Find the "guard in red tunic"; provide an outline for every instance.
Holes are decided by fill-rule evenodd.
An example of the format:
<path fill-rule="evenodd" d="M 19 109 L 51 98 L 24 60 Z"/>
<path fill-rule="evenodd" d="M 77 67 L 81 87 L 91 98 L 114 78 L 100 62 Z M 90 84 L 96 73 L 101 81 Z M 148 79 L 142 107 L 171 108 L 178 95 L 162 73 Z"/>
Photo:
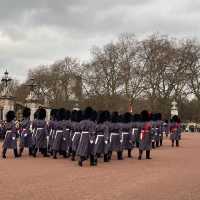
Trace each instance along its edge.
<path fill-rule="evenodd" d="M 141 160 L 142 158 L 143 151 L 146 151 L 146 159 L 151 159 L 150 154 L 151 147 L 152 141 L 152 135 L 151 137 L 152 131 L 152 126 L 150 120 L 150 116 L 148 112 L 149 111 L 144 110 L 143 112 L 142 110 L 141 117 L 142 121 L 140 127 L 140 134 L 139 151 L 139 155 L 138 160 Z"/>

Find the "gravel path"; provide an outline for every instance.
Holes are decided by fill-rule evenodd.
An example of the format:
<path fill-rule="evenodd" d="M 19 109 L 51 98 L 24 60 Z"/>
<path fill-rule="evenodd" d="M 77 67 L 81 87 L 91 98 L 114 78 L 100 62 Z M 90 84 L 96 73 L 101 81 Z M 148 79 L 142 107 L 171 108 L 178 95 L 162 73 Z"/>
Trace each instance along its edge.
<path fill-rule="evenodd" d="M 39 157 L 35 159 L 27 156 L 27 152 L 21 159 L 13 159 L 12 152 L 8 154 L 8 158 L 5 160 L 0 159 L 0 199 L 5 200 L 79 200 L 132 200 L 200 200 L 200 134 L 185 134 L 179 148 L 171 148 L 169 140 L 164 140 L 164 146 L 151 152 L 153 160 L 146 160 L 138 161 L 136 157 L 138 153 L 135 149 L 133 159 L 126 158 L 122 161 L 117 161 L 114 157 L 111 163 L 103 163 L 101 160 L 98 167 L 91 167 L 86 162 L 83 168 L 77 167 L 77 162 L 73 162 L 60 158 L 56 160 L 48 158 Z"/>

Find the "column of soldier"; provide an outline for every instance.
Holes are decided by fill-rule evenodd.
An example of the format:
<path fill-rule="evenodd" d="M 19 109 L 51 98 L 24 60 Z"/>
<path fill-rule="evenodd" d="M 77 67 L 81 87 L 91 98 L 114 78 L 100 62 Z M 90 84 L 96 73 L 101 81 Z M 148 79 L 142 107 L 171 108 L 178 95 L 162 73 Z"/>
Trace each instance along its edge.
<path fill-rule="evenodd" d="M 71 159 L 73 161 L 78 160 L 78 165 L 82 167 L 85 160 L 90 160 L 90 166 L 96 166 L 100 158 L 105 162 L 111 161 L 113 153 L 116 151 L 117 159 L 122 161 L 126 150 L 129 158 L 131 158 L 133 149 L 138 148 L 138 160 L 142 159 L 143 151 L 146 151 L 146 159 L 151 159 L 150 154 L 150 149 L 162 146 L 163 140 L 163 134 L 169 135 L 172 142 L 172 148 L 174 145 L 179 146 L 180 135 L 181 133 L 179 117 L 174 116 L 169 123 L 164 123 L 161 118 L 161 114 L 150 114 L 145 110 L 138 114 L 133 115 L 129 113 L 119 114 L 116 112 L 103 111 L 97 112 L 89 107 L 82 111 L 73 111 L 71 112 L 62 108 L 60 109 L 53 109 L 51 112 L 51 118 L 49 122 L 45 121 L 46 117 L 46 110 L 43 108 L 39 108 L 34 115 L 34 119 L 32 122 L 30 119 L 31 112 L 29 108 L 25 108 L 23 112 L 23 118 L 18 127 L 16 127 L 15 118 L 15 113 L 12 111 L 7 112 L 5 125 L 1 127 L 1 131 L 4 135 L 2 158 L 6 158 L 7 149 L 13 149 L 14 155 L 16 157 L 21 157 L 25 148 L 29 148 L 29 155 L 35 157 L 40 153 L 45 157 L 52 156 L 53 160 L 61 156 Z"/>

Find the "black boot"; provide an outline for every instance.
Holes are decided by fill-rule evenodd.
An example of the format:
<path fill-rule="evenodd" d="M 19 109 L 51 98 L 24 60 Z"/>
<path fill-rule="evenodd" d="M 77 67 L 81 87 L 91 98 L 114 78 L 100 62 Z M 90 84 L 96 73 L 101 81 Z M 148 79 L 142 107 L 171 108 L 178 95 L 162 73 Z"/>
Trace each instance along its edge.
<path fill-rule="evenodd" d="M 152 159 L 150 156 L 150 150 L 147 150 L 146 153 L 146 159 Z"/>
<path fill-rule="evenodd" d="M 95 160 L 94 155 L 90 155 L 90 166 L 95 166 Z"/>
<path fill-rule="evenodd" d="M 53 151 L 53 159 L 57 159 L 57 151 Z"/>
<path fill-rule="evenodd" d="M 33 150 L 30 146 L 29 151 L 29 156 L 32 156 L 33 154 Z"/>
<path fill-rule="evenodd" d="M 132 150 L 130 149 L 128 149 L 128 158 L 132 158 L 132 155 L 131 154 Z"/>
<path fill-rule="evenodd" d="M 161 147 L 163 142 L 161 138 L 160 143 L 160 145 Z"/>
<path fill-rule="evenodd" d="M 8 149 L 4 148 L 2 154 L 2 158 L 5 159 L 6 159 L 6 154 L 7 150 Z"/>
<path fill-rule="evenodd" d="M 108 154 L 104 154 L 104 162 L 108 162 Z"/>
<path fill-rule="evenodd" d="M 109 151 L 108 154 L 108 160 L 109 162 L 112 158 L 112 151 Z"/>
<path fill-rule="evenodd" d="M 143 151 L 141 150 L 139 150 L 139 153 L 138 160 L 141 160 L 142 159 L 142 155 Z"/>
<path fill-rule="evenodd" d="M 136 142 L 136 147 L 139 148 L 139 142 Z"/>
<path fill-rule="evenodd" d="M 17 149 L 15 149 L 13 150 L 15 158 L 18 158 L 19 157 Z"/>
<path fill-rule="evenodd" d="M 159 141 L 156 141 L 156 147 L 159 147 Z"/>
<path fill-rule="evenodd" d="M 80 159 L 78 163 L 78 164 L 81 168 L 83 165 L 83 161 L 85 160 L 84 157 L 80 157 Z"/>
<path fill-rule="evenodd" d="M 155 149 L 155 142 L 152 142 L 152 148 Z"/>
<path fill-rule="evenodd" d="M 38 148 L 35 148 L 33 151 L 33 157 L 37 158 L 36 157 L 37 154 Z"/>
<path fill-rule="evenodd" d="M 49 157 L 47 148 L 44 148 L 43 151 L 43 156 L 45 157 Z"/>
<path fill-rule="evenodd" d="M 172 147 L 174 147 L 174 140 L 172 140 Z"/>
<path fill-rule="evenodd" d="M 75 161 L 75 155 L 76 155 L 75 151 L 72 151 L 72 155 L 71 160 L 74 161 Z"/>
<path fill-rule="evenodd" d="M 123 160 L 122 153 L 120 150 L 119 152 L 117 152 L 118 161 L 119 160 Z"/>
<path fill-rule="evenodd" d="M 176 147 L 179 147 L 179 140 L 176 140 Z"/>
<path fill-rule="evenodd" d="M 19 155 L 19 157 L 21 157 L 24 150 L 24 148 L 20 148 Z"/>

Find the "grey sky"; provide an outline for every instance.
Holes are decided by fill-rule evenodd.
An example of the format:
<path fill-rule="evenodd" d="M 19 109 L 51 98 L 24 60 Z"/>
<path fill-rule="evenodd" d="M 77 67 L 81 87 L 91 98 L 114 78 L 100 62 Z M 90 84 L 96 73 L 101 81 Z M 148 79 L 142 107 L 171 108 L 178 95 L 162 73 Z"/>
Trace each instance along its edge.
<path fill-rule="evenodd" d="M 118 37 L 120 33 L 127 32 L 135 33 L 137 37 L 148 35 L 152 33 L 158 32 L 162 34 L 169 34 L 170 36 L 195 38 L 200 39 L 200 0 L 170 0 L 166 1 L 162 0 L 72 0 L 20 0 L 16 1 L 12 0 L 0 0 L 0 74 L 7 68 L 11 73 L 11 75 L 20 80 L 25 80 L 27 71 L 39 65 L 51 63 L 66 56 L 76 57 L 83 61 L 89 59 L 90 55 L 90 48 L 94 45 L 102 45 Z"/>

